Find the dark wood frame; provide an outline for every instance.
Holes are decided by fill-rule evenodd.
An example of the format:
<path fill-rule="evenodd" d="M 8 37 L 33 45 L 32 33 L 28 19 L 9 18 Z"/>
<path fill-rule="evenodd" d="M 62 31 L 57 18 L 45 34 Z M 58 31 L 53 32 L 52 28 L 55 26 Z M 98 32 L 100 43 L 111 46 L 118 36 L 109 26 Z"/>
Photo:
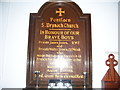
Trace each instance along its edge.
<path fill-rule="evenodd" d="M 26 87 L 29 88 L 34 88 L 35 86 L 35 80 L 32 79 L 34 78 L 32 78 L 34 74 L 33 73 L 33 69 L 34 63 L 33 63 L 35 59 L 34 54 L 34 47 L 33 49 L 34 45 L 35 33 L 34 27 L 35 29 L 35 23 L 36 19 L 40 18 L 40 16 L 46 8 L 47 8 L 52 5 L 57 4 L 66 4 L 74 8 L 79 15 L 81 19 L 85 20 L 86 29 L 85 33 L 86 31 L 86 49 L 87 47 L 86 52 L 86 67 L 88 74 L 87 76 L 89 77 L 87 80 L 88 85 L 87 88 L 91 88 L 92 86 L 92 46 L 91 42 L 92 44 L 91 39 L 91 15 L 89 14 L 83 14 L 82 11 L 74 2 L 70 3 L 52 3 L 48 2 L 46 3 L 42 6 L 38 12 L 39 13 L 31 13 L 30 16 L 29 31 L 29 36 L 28 45 L 28 49 L 27 64 L 27 74 Z M 82 88 L 81 86 L 80 88 Z"/>

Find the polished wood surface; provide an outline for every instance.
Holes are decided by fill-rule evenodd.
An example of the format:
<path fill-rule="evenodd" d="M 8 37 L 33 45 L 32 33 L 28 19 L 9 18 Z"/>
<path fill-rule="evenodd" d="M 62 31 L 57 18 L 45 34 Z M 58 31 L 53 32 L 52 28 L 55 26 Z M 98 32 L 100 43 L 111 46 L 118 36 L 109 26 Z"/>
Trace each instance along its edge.
<path fill-rule="evenodd" d="M 84 79 L 83 72 L 87 73 L 86 85 L 88 85 L 85 87 L 92 87 L 92 56 L 91 35 L 91 18 L 90 14 L 84 14 L 77 4 L 73 2 L 46 2 L 40 9 L 37 13 L 31 13 L 30 16 L 29 32 L 28 49 L 27 71 L 27 87 L 34 88 L 36 85 L 36 75 L 33 73 L 36 71 L 40 71 L 39 80 L 39 88 L 47 88 L 49 79 L 50 80 L 55 79 L 72 80 L 72 86 L 76 88 L 82 88 L 84 83 Z"/>
<path fill-rule="evenodd" d="M 115 56 L 112 54 L 111 53 L 108 57 L 108 60 L 106 60 L 106 65 L 110 67 L 109 68 L 107 72 L 103 78 L 102 81 L 102 88 L 120 88 L 120 77 L 116 71 L 114 67 L 117 65 L 118 65 L 118 61 L 115 60 Z"/>

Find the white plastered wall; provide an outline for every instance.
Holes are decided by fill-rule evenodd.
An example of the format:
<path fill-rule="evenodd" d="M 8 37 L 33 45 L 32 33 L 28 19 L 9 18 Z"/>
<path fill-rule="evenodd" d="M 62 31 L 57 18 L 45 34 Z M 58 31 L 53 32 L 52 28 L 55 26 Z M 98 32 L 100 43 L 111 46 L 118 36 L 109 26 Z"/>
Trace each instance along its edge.
<path fill-rule="evenodd" d="M 118 57 L 119 61 L 119 68 L 118 66 L 119 74 L 120 76 L 120 0 L 118 3 L 118 50 L 119 54 L 118 55 L 119 59 Z"/>

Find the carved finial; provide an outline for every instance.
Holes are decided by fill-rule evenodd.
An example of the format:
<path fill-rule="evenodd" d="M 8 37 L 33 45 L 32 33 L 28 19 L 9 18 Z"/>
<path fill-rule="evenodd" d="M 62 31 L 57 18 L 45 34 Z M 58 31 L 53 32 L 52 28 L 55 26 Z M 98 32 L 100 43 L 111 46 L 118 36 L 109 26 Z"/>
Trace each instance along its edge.
<path fill-rule="evenodd" d="M 115 56 L 113 54 L 109 54 L 108 59 L 107 61 L 106 59 L 106 65 L 110 67 L 109 68 L 103 79 L 103 81 L 119 81 L 120 79 L 120 78 L 114 67 L 117 65 L 118 65 L 118 61 L 115 60 Z"/>
<path fill-rule="evenodd" d="M 112 54 L 109 54 L 108 59 L 107 61 L 106 59 L 106 65 L 110 67 L 110 68 L 114 68 L 114 66 L 118 65 L 118 60 L 117 62 L 114 58 L 116 57 Z"/>
<path fill-rule="evenodd" d="M 103 78 L 102 81 L 102 88 L 107 88 L 108 89 L 109 88 L 120 88 L 120 77 L 118 73 L 117 72 L 114 67 L 117 65 L 118 65 L 118 61 L 115 60 L 115 56 L 113 54 L 109 54 L 108 59 L 107 61 L 106 59 L 106 65 L 110 67 L 109 68 L 107 72 Z M 112 90 L 114 89 L 109 89 Z M 119 89 L 115 89 L 117 90 Z M 105 90 L 106 90 L 106 89 L 105 89 Z"/>

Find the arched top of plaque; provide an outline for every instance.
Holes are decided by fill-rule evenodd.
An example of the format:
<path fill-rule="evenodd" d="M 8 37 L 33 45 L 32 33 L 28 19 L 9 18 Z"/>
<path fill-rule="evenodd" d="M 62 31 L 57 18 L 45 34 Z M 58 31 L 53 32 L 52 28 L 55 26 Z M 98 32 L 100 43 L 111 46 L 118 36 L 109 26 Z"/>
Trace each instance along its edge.
<path fill-rule="evenodd" d="M 39 9 L 38 14 L 38 15 L 42 17 L 47 17 L 45 16 L 50 17 L 69 17 L 69 16 L 73 18 L 74 17 L 81 17 L 79 16 L 83 15 L 83 13 L 79 6 L 74 2 L 70 0 L 50 0 L 47 2 Z"/>
<path fill-rule="evenodd" d="M 68 0 L 50 0 L 47 2 L 72 2 L 74 1 Z"/>

